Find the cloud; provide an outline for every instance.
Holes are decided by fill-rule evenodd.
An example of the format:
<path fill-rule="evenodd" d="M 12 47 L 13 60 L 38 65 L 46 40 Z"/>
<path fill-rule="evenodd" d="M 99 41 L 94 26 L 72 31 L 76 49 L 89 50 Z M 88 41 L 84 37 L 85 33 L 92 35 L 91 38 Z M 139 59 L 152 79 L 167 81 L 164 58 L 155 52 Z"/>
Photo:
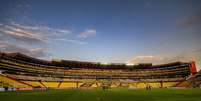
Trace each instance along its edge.
<path fill-rule="evenodd" d="M 42 25 L 34 26 L 27 26 L 18 24 L 14 22 L 12 22 L 12 25 L 14 25 L 20 28 L 26 29 L 32 31 L 37 32 L 41 34 L 45 40 L 45 42 L 52 43 L 50 42 L 57 40 L 55 41 L 60 41 L 69 42 L 75 44 L 86 44 L 86 42 L 84 42 L 77 40 L 69 39 L 68 35 L 71 33 L 71 30 L 67 28 L 63 29 L 59 28 L 53 28 L 46 26 Z"/>
<path fill-rule="evenodd" d="M 71 30 L 67 28 L 65 29 L 55 28 L 51 28 L 51 27 L 38 24 L 34 26 L 32 25 L 33 26 L 22 25 L 15 22 L 11 22 L 12 25 L 25 29 L 30 30 L 35 30 L 45 32 L 52 32 L 49 34 L 54 33 L 55 34 L 56 33 L 60 33 L 61 34 L 65 33 L 66 34 L 71 33 Z"/>
<path fill-rule="evenodd" d="M 194 58 L 192 54 L 185 54 L 185 55 L 180 54 L 176 56 L 161 56 L 163 55 L 159 56 L 153 56 L 149 55 L 145 56 L 147 55 L 143 56 L 137 56 L 132 59 L 129 63 L 146 63 L 161 64 L 166 63 L 175 62 L 179 61 L 184 62 L 196 61 L 195 56 Z"/>
<path fill-rule="evenodd" d="M 38 42 L 36 41 L 45 42 L 46 39 L 41 35 L 37 33 L 32 32 L 28 30 L 24 30 L 24 29 L 12 26 L 10 26 L 6 25 L 6 26 L 0 29 L 0 32 L 3 33 L 4 36 L 9 36 L 10 38 L 14 38 L 18 40 L 25 41 L 33 41 Z"/>
<path fill-rule="evenodd" d="M 78 44 L 82 45 L 87 44 L 86 42 L 75 40 L 65 40 L 68 42 L 75 43 L 73 44 Z"/>
<path fill-rule="evenodd" d="M 83 39 L 90 37 L 92 37 L 96 35 L 96 29 L 87 29 L 86 31 L 82 32 L 77 36 L 80 38 L 85 38 Z"/>
<path fill-rule="evenodd" d="M 48 52 L 51 48 L 51 44 L 54 42 L 62 41 L 63 44 L 64 42 L 73 44 L 82 45 L 87 44 L 86 42 L 78 40 L 74 40 L 78 37 L 74 36 L 74 37 L 68 35 L 72 33 L 70 29 L 68 28 L 54 28 L 46 25 L 42 25 L 38 23 L 26 24 L 22 24 L 12 21 L 5 23 L 0 23 L 0 51 L 9 52 L 18 52 L 34 57 L 47 57 L 52 54 Z M 96 31 L 91 29 L 86 31 L 85 36 L 86 37 L 92 36 Z"/>
<path fill-rule="evenodd" d="M 48 54 L 51 54 L 46 51 L 50 49 L 46 48 L 47 47 L 51 46 L 51 42 L 55 40 L 65 41 L 64 39 L 69 40 L 65 42 L 68 42 L 80 44 L 86 44 L 83 42 L 81 42 L 74 40 L 69 39 L 68 35 L 71 33 L 71 30 L 67 28 L 55 28 L 43 25 L 36 23 L 31 25 L 25 24 L 20 24 L 16 22 L 12 21 L 11 21 L 7 23 L 0 23 L 0 49 L 1 51 L 10 52 L 18 52 L 22 53 L 35 57 L 44 57 Z"/>
<path fill-rule="evenodd" d="M 190 17 L 189 17 L 185 19 L 181 20 L 177 23 L 179 27 L 186 28 L 190 28 L 199 26 L 200 28 L 201 26 L 201 11 L 198 12 Z"/>
<path fill-rule="evenodd" d="M 0 22 L 0 39 L 3 40 L 10 40 L 14 39 L 19 42 L 39 44 L 46 44 L 50 42 L 55 39 L 59 39 L 68 38 L 68 34 L 71 33 L 71 30 L 67 28 L 54 28 L 47 26 L 38 24 L 32 25 L 24 25 L 17 23 L 13 21 L 12 21 L 8 24 L 1 24 Z"/>
<path fill-rule="evenodd" d="M 161 64 L 169 63 L 174 62 L 180 61 L 182 62 L 186 62 L 195 61 L 197 65 L 197 68 L 200 69 L 201 69 L 201 48 L 196 48 L 198 49 L 194 49 L 189 51 L 184 51 L 179 54 L 167 56 L 165 55 L 143 55 L 137 56 L 130 60 L 128 63 L 133 64 L 142 63 L 146 63 Z"/>
<path fill-rule="evenodd" d="M 193 49 L 192 52 L 199 53 L 201 53 L 201 48 L 199 49 Z"/>
<path fill-rule="evenodd" d="M 131 61 L 128 62 L 133 64 L 140 63 L 156 63 L 161 61 L 162 59 L 162 58 L 158 56 L 148 55 L 142 55 L 134 57 Z"/>
<path fill-rule="evenodd" d="M 66 39 L 62 38 L 64 39 L 56 39 L 54 40 L 61 41 L 70 42 L 70 43 L 82 45 L 87 44 L 86 42 L 77 40 L 70 39 Z"/>
<path fill-rule="evenodd" d="M 50 37 L 53 36 L 55 38 L 64 37 L 62 36 L 67 35 L 72 32 L 71 31 L 69 28 L 62 28 L 64 29 L 58 28 L 54 28 L 47 26 L 38 24 L 34 25 L 30 26 L 32 25 L 27 26 L 29 25 L 23 25 L 13 22 L 11 22 L 12 25 L 18 27 L 18 28 L 22 28 L 22 29 L 31 31 L 36 32 L 46 37 Z"/>
<path fill-rule="evenodd" d="M 30 54 L 28 55 L 35 57 L 48 57 L 52 54 L 50 52 L 49 54 L 49 49 L 47 48 L 34 48 L 30 50 Z M 27 54 L 28 54 L 28 53 L 27 52 Z"/>
<path fill-rule="evenodd" d="M 0 41 L 0 51 L 7 52 L 18 52 L 34 57 L 48 57 L 50 55 L 47 48 L 26 48 L 19 46 L 18 46 L 14 44 L 3 42 Z"/>

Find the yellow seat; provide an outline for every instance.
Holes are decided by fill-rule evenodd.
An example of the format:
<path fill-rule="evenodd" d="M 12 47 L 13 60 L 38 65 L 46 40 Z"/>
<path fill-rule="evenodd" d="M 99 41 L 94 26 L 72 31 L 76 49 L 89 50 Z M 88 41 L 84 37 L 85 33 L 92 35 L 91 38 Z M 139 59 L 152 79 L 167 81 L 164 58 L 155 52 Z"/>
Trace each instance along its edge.
<path fill-rule="evenodd" d="M 0 75 L 0 81 L 5 82 L 3 83 L 8 83 L 8 84 L 13 86 L 11 87 L 18 88 L 31 88 L 31 87 L 27 85 L 14 80 L 7 77 L 3 75 Z"/>

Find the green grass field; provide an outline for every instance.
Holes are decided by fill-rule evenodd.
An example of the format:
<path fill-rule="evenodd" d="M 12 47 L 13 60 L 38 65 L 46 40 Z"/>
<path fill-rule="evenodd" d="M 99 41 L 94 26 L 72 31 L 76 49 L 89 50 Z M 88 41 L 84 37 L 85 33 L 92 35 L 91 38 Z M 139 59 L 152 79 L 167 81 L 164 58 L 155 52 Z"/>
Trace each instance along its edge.
<path fill-rule="evenodd" d="M 119 89 L 111 89 L 104 91 L 100 89 L 86 90 L 74 90 L 70 89 L 72 90 L 53 90 L 43 91 L 23 92 L 0 92 L 0 101 L 201 101 L 201 89 L 154 89 L 150 91 L 143 90 Z"/>

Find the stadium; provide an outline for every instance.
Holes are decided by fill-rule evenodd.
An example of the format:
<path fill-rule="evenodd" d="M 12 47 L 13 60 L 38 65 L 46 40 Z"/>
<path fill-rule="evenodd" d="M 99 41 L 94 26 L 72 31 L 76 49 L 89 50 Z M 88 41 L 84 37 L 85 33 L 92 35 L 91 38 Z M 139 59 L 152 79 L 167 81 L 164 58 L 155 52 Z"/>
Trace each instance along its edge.
<path fill-rule="evenodd" d="M 64 90 L 71 90 L 75 91 L 80 90 L 89 90 L 101 91 L 101 88 L 104 92 L 108 92 L 111 90 L 119 89 L 136 90 L 142 90 L 167 89 L 186 89 L 199 88 L 201 85 L 201 71 L 197 72 L 195 62 L 177 62 L 157 65 L 147 64 L 130 65 L 113 63 L 109 64 L 104 64 L 92 62 L 73 61 L 67 60 L 56 60 L 48 61 L 35 58 L 19 53 L 6 53 L 2 52 L 0 55 L 0 72 L 1 70 L 0 79 L 0 83 L 1 91 L 48 91 L 52 92 L 51 90 L 61 91 Z"/>
<path fill-rule="evenodd" d="M 0 101 L 94 101 L 201 101 L 201 6 L 201 0 L 0 0 L 0 95 Z"/>
<path fill-rule="evenodd" d="M 115 87 L 134 88 L 145 88 L 148 86 L 155 88 L 159 88 L 182 87 L 200 87 L 201 82 L 196 82 L 197 79 L 200 79 L 199 74 L 196 70 L 195 62 L 191 62 L 187 63 L 177 62 L 166 64 L 157 65 L 147 64 L 132 65 L 120 64 L 110 63 L 112 64 L 103 64 L 90 62 L 72 61 L 67 60 L 51 61 L 40 60 L 35 58 L 30 57 L 20 53 L 1 53 L 0 63 L 1 67 L 1 83 L 4 88 L 13 88 L 17 90 L 22 90 L 38 88 L 43 88 L 45 89 L 50 88 L 54 89 L 77 88 L 98 88 L 102 87 L 111 88 Z"/>

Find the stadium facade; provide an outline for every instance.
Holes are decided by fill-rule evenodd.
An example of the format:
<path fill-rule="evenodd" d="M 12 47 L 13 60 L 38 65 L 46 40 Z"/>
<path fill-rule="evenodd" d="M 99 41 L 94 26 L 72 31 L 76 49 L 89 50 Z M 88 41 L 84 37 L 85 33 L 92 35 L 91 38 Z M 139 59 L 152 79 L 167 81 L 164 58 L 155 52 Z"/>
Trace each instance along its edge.
<path fill-rule="evenodd" d="M 195 62 L 176 62 L 165 64 L 158 65 L 146 64 L 131 65 L 121 64 L 104 64 L 93 62 L 72 61 L 66 60 L 52 61 L 48 61 L 35 58 L 19 53 L 6 53 L 0 52 L 0 88 L 4 88 L 8 89 L 10 88 L 19 90 L 36 89 L 45 89 L 50 88 L 57 89 L 80 88 L 90 88 L 109 87 L 114 88 L 112 87 L 135 88 L 145 88 L 148 86 L 155 88 L 183 87 L 196 87 L 200 86 L 201 82 L 201 78 L 200 76 L 201 72 L 197 72 Z"/>

